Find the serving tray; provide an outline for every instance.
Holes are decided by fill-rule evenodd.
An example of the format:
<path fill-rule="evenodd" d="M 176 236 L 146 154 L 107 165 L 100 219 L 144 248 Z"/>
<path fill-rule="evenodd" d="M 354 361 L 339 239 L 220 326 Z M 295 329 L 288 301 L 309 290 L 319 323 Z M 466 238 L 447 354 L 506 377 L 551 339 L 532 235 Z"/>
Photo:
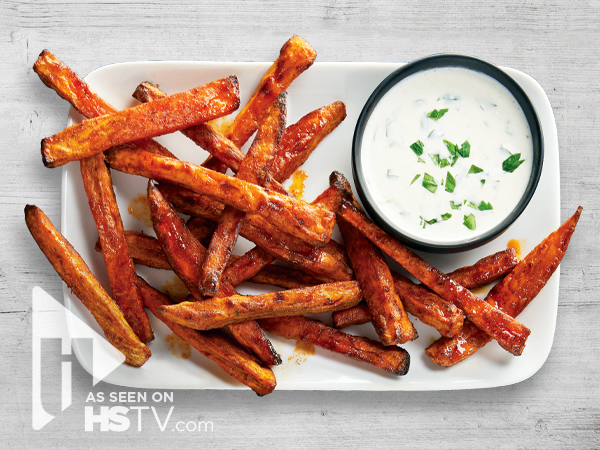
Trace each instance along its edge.
<path fill-rule="evenodd" d="M 411 355 L 411 365 L 407 376 L 397 377 L 352 359 L 317 348 L 314 353 L 296 347 L 296 341 L 270 336 L 283 361 L 282 365 L 273 368 L 277 381 L 277 390 L 441 390 L 487 388 L 512 384 L 528 379 L 542 367 L 550 351 L 554 335 L 558 304 L 559 274 L 558 269 L 540 294 L 518 318 L 532 330 L 522 357 L 514 357 L 492 342 L 473 356 L 451 368 L 438 367 L 425 355 L 424 349 L 439 336 L 436 330 L 413 320 L 419 334 L 418 340 L 403 345 Z M 288 123 L 292 124 L 308 112 L 338 100 L 346 104 L 348 115 L 344 122 L 322 142 L 302 168 L 308 175 L 305 184 L 304 199 L 311 201 L 327 188 L 329 175 L 334 169 L 342 172 L 351 182 L 351 141 L 358 115 L 373 89 L 389 74 L 402 65 L 393 63 L 316 63 L 293 83 L 288 92 Z M 520 243 L 523 257 L 560 224 L 560 185 L 557 132 L 551 105 L 541 86 L 528 75 L 510 68 L 502 68 L 520 84 L 532 101 L 541 122 L 545 145 L 544 168 L 537 190 L 527 209 L 511 228 L 493 242 L 469 252 L 449 255 L 421 254 L 430 263 L 445 272 L 473 263 L 485 256 L 506 248 L 508 242 L 513 239 Z M 118 109 L 136 105 L 130 94 L 142 80 L 157 83 L 168 93 L 179 92 L 234 73 L 239 78 L 242 104 L 248 100 L 270 63 L 242 62 L 164 62 L 116 63 L 97 69 L 85 77 L 91 88 Z M 160 389 L 248 389 L 193 349 L 189 359 L 166 341 L 171 331 L 149 313 L 156 338 L 149 345 L 153 355 L 141 369 L 122 365 L 102 380 L 120 386 Z M 71 163 L 63 167 L 61 218 L 61 231 L 74 246 L 108 290 L 109 285 L 101 255 L 94 250 L 97 234 L 80 177 L 79 164 Z M 141 231 L 154 235 L 153 230 L 127 212 L 132 201 L 146 190 L 146 179 L 113 171 L 113 182 L 125 229 Z M 179 133 L 155 138 L 180 158 L 196 163 L 204 162 L 208 154 Z M 159 289 L 175 280 L 172 272 L 137 266 L 138 273 Z M 65 306 L 101 334 L 91 315 L 65 287 Z M 91 373 L 92 361 L 91 348 L 74 339 L 73 349 L 82 366 Z M 242 294 L 255 294 L 279 289 L 275 287 L 245 283 L 238 288 Z M 344 330 L 376 339 L 373 326 L 366 324 Z M 242 254 L 254 246 L 240 237 L 234 253 Z M 83 118 L 73 110 L 69 113 L 68 126 Z M 331 325 L 331 314 L 319 316 Z M 476 294 L 484 296 L 488 290 L 479 290 Z"/>

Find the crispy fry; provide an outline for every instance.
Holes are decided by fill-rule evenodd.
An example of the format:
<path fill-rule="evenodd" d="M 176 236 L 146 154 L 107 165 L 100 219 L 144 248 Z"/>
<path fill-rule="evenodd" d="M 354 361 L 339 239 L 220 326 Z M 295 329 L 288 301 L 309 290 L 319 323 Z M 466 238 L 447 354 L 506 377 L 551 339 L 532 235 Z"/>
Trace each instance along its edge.
<path fill-rule="evenodd" d="M 284 230 L 314 245 L 323 245 L 328 241 L 333 230 L 334 214 L 323 208 L 309 205 L 301 201 L 267 191 L 253 184 L 212 171 L 193 164 L 140 151 L 131 150 L 127 151 L 111 149 L 107 153 L 107 159 L 112 168 L 129 173 L 181 185 L 200 193 L 205 194 L 247 213 L 259 214 Z"/>
<path fill-rule="evenodd" d="M 259 361 L 236 344 L 224 333 L 219 330 L 200 332 L 176 324 L 160 316 L 156 316 L 164 323 L 178 336 L 187 342 L 202 354 L 213 361 L 229 374 L 262 396 L 272 392 L 276 385 L 275 375 L 269 368 L 263 367 Z M 139 278 L 140 290 L 146 307 L 155 315 L 158 308 L 172 303 L 167 297 L 150 286 L 143 279 Z"/>
<path fill-rule="evenodd" d="M 337 223 L 343 237 L 353 270 L 362 290 L 371 314 L 373 325 L 382 344 L 387 346 L 399 344 L 416 339 L 418 335 L 414 327 L 410 321 L 394 288 L 394 284 L 390 270 L 381 252 L 357 230 L 340 217 Z"/>
<path fill-rule="evenodd" d="M 118 111 L 89 88 L 86 82 L 55 56 L 47 50 L 43 50 L 33 67 L 33 69 L 38 75 L 45 85 L 54 90 L 61 97 L 67 101 L 81 114 L 86 118 L 92 118 Z M 157 142 L 151 139 L 143 139 L 133 142 L 137 147 L 149 152 L 175 158 L 171 152 Z"/>
<path fill-rule="evenodd" d="M 338 213 L 357 228 L 385 253 L 391 258 L 402 266 L 413 276 L 446 300 L 452 302 L 463 311 L 468 319 L 481 329 L 495 338 L 504 349 L 517 356 L 521 354 L 524 348 L 525 342 L 530 333 L 529 329 L 508 315 L 479 298 L 430 265 L 420 257 L 389 236 L 349 202 L 343 199 Z"/>
<path fill-rule="evenodd" d="M 290 289 L 312 286 L 322 283 L 321 281 L 297 269 L 269 264 L 263 267 L 262 262 L 258 266 L 260 270 L 257 273 L 252 261 L 262 259 L 257 254 L 264 251 L 258 247 L 243 256 L 232 255 L 233 263 L 226 268 L 223 281 L 235 286 L 247 280 L 259 284 L 268 284 Z M 125 230 L 127 245 L 134 263 L 158 269 L 168 270 L 172 269 L 164 253 L 160 244 L 156 238 L 140 232 Z M 99 239 L 95 246 L 95 251 L 102 252 Z M 271 262 L 273 258 L 267 254 Z"/>
<path fill-rule="evenodd" d="M 358 303 L 362 298 L 362 292 L 357 282 L 352 281 L 326 284 L 310 287 L 251 296 L 233 295 L 235 296 L 208 299 L 202 302 L 185 302 L 160 308 L 157 312 L 168 319 L 185 326 L 196 329 L 208 329 L 219 328 L 229 324 L 268 317 L 289 316 L 305 314 L 314 314 L 345 309 Z"/>
<path fill-rule="evenodd" d="M 287 112 L 287 92 L 282 92 L 276 101 L 269 109 L 258 131 L 254 141 L 241 164 L 236 178 L 258 185 L 262 185 L 267 175 L 269 166 L 278 149 L 285 128 Z M 204 295 L 214 295 L 219 289 L 220 280 L 239 235 L 240 226 L 245 213 L 230 207 L 226 207 L 220 219 L 208 249 L 208 254 L 202 266 L 199 288 Z"/>
<path fill-rule="evenodd" d="M 345 105 L 341 102 L 335 102 L 306 114 L 296 123 L 288 127 L 285 131 L 277 155 L 272 162 L 269 170 L 274 182 L 283 182 L 303 164 L 320 142 L 340 124 L 346 117 Z M 225 164 L 234 172 L 238 171 L 244 155 L 235 144 L 214 128 L 207 122 L 181 130 L 181 132 L 201 147 L 206 150 Z M 151 83 L 143 82 L 136 89 L 132 96 L 142 102 L 147 102 L 167 97 L 167 94 Z M 282 189 L 282 185 L 277 185 Z"/>
<path fill-rule="evenodd" d="M 69 161 L 81 159 L 103 151 L 111 147 L 142 139 L 169 133 L 228 114 L 239 107 L 239 91 L 237 77 L 231 77 L 215 81 L 188 91 L 179 93 L 164 99 L 89 119 L 42 140 L 42 155 L 44 164 L 48 167 L 57 167 Z"/>
<path fill-rule="evenodd" d="M 269 332 L 288 339 L 303 340 L 328 350 L 343 354 L 357 360 L 369 363 L 385 371 L 398 375 L 404 375 L 408 372 L 410 363 L 410 356 L 404 349 L 395 346 L 385 347 L 378 342 L 366 338 L 352 336 L 328 326 L 319 321 L 301 317 L 281 317 L 275 318 L 260 319 L 260 324 Z"/>
<path fill-rule="evenodd" d="M 342 251 L 335 254 L 328 253 L 332 249 L 336 249 L 334 242 L 330 240 L 324 249 L 311 246 L 297 239 L 294 246 L 290 248 L 290 243 L 291 236 L 283 233 L 263 218 L 255 215 L 246 216 L 241 226 L 240 235 L 258 245 L 274 257 L 310 274 L 324 282 L 343 281 L 353 280 L 353 273 Z M 202 204 L 206 197 L 186 189 L 180 189 L 167 184 L 158 186 L 165 199 L 174 206 L 178 212 L 200 217 L 216 220 L 220 217 L 219 203 L 215 202 Z"/>
<path fill-rule="evenodd" d="M 159 191 L 148 181 L 148 198 L 154 230 L 172 268 L 184 283 L 193 296 L 198 300 L 204 300 L 198 289 L 198 283 L 201 263 L 206 256 L 207 251 L 195 238 L 185 226 L 182 220 L 170 205 L 164 201 Z M 233 325 L 229 328 L 233 335 L 240 343 L 248 348 L 266 364 L 271 365 L 279 364 L 281 360 L 264 334 L 255 322 L 245 322 Z M 237 294 L 231 286 L 223 284 L 221 290 L 215 295 L 220 296 L 227 296 Z"/>
<path fill-rule="evenodd" d="M 416 339 L 418 334 L 408 317 L 400 300 L 395 290 L 391 272 L 380 250 L 359 231 L 342 218 L 338 217 L 338 226 L 342 235 L 350 261 L 356 277 L 364 293 L 366 302 L 370 310 L 374 327 L 382 344 L 387 345 L 394 345 L 404 343 Z M 338 183 L 342 188 L 348 201 L 353 202 L 356 207 L 360 208 L 353 195 L 349 183 L 341 173 L 333 172 L 330 177 L 330 184 Z"/>
<path fill-rule="evenodd" d="M 316 53 L 307 42 L 295 35 L 282 46 L 279 56 L 260 81 L 257 89 L 243 109 L 239 112 L 229 130 L 227 136 L 240 149 L 244 144 L 257 129 L 268 109 L 275 101 L 279 94 L 287 89 L 294 79 L 311 66 L 316 58 Z"/>
<path fill-rule="evenodd" d="M 103 288 L 80 256 L 67 240 L 56 229 L 45 214 L 37 206 L 27 205 L 25 209 L 25 217 L 26 223 L 33 237 L 44 254 L 66 284 L 82 303 L 91 313 L 103 331 L 111 344 L 125 355 L 127 363 L 136 366 L 142 366 L 151 354 L 150 350 L 140 341 L 127 322 L 116 304 Z"/>
<path fill-rule="evenodd" d="M 408 279 L 396 273 L 392 273 L 394 281 L 394 288 L 406 311 L 416 317 L 424 323 L 437 329 L 442 336 L 455 336 L 462 330 L 464 318 L 463 312 L 451 303 L 444 300 L 436 294 L 421 285 L 415 284 Z M 361 304 L 344 311 L 334 312 L 333 317 L 335 328 L 344 328 L 348 326 L 371 322 L 371 314 L 366 304 Z"/>
<path fill-rule="evenodd" d="M 286 180 L 303 164 L 320 142 L 340 124 L 346 118 L 346 108 L 344 103 L 338 101 L 308 113 L 297 122 L 287 128 L 284 134 L 277 157 L 273 161 L 270 171 L 276 181 L 282 182 Z"/>
<path fill-rule="evenodd" d="M 103 155 L 98 154 L 82 160 L 80 166 L 83 184 L 87 195 L 91 211 L 101 240 L 107 250 L 103 254 L 113 297 L 121 309 L 126 319 L 142 342 L 147 343 L 153 339 L 153 334 L 138 291 L 134 266 L 127 250 L 122 223 L 112 185 L 110 171 L 105 165 Z M 45 84 L 69 102 L 82 114 L 87 117 L 94 117 L 115 111 L 115 109 L 91 91 L 86 83 L 50 52 L 44 51 L 34 65 L 34 70 Z M 156 143 L 159 149 L 163 147 Z"/>
<path fill-rule="evenodd" d="M 473 265 L 460 268 L 446 275 L 450 277 L 457 283 L 468 289 L 474 289 L 488 284 L 500 278 L 513 270 L 519 261 L 513 248 L 503 250 L 481 259 Z"/>
<path fill-rule="evenodd" d="M 111 173 L 104 163 L 104 158 L 101 153 L 82 160 L 80 164 L 80 170 L 89 205 L 97 228 L 101 244 L 104 249 L 103 255 L 112 293 L 112 297 L 119 306 L 125 318 L 141 341 L 145 343 L 150 342 L 154 337 L 137 285 L 137 277 L 134 266 L 127 247 L 123 226 L 112 185 Z"/>
<path fill-rule="evenodd" d="M 459 333 L 462 329 L 464 321 L 464 316 L 462 311 L 453 304 L 443 299 L 423 286 L 413 283 L 410 279 L 393 272 L 394 283 L 394 287 L 404 306 L 406 311 L 416 317 L 424 323 L 435 328 L 444 336 L 453 336 Z"/>
<path fill-rule="evenodd" d="M 566 251 L 582 211 L 581 205 L 572 217 L 537 246 L 499 283 L 488 293 L 486 300 L 513 317 L 521 313 L 525 308 L 537 295 L 545 285 L 559 265 Z M 452 338 L 440 338 L 426 349 L 426 353 L 434 363 L 443 366 L 451 366 L 465 359 L 491 341 L 490 337 L 483 333 L 470 322 L 465 322 L 462 333 Z"/>

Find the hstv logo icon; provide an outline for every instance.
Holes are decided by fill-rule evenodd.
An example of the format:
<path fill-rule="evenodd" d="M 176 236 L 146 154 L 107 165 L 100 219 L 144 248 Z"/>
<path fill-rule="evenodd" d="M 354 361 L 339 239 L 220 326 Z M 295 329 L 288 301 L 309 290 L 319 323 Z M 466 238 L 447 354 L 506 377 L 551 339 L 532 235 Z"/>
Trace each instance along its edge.
<path fill-rule="evenodd" d="M 35 287 L 32 292 L 32 426 L 34 430 L 40 430 L 56 417 L 46 412 L 41 402 L 41 348 L 43 339 L 60 339 L 62 355 L 71 355 L 71 339 L 87 338 L 92 340 L 93 355 L 92 362 L 93 386 L 103 379 L 125 361 L 124 355 L 115 349 L 106 339 L 91 328 L 47 293 L 41 287 Z M 63 361 L 61 365 L 61 411 L 66 410 L 71 404 L 72 399 L 71 382 L 71 362 Z"/>

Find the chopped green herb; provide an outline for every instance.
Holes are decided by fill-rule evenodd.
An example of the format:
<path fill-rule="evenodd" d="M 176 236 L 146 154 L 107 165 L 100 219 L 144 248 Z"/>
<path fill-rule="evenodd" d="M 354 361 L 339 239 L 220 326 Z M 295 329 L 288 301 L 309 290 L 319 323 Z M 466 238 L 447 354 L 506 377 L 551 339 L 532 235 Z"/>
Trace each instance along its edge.
<path fill-rule="evenodd" d="M 520 160 L 521 155 L 520 153 L 516 153 L 514 154 L 513 154 L 505 160 L 504 160 L 502 164 L 502 168 L 505 172 L 509 172 L 511 173 L 519 167 L 524 161 L 525 160 Z"/>
<path fill-rule="evenodd" d="M 424 229 L 428 223 L 430 225 L 437 223 L 437 219 L 433 218 L 434 219 L 428 220 L 424 219 L 423 216 L 420 216 L 421 221 L 420 222 L 420 226 L 421 224 Z"/>
<path fill-rule="evenodd" d="M 454 190 L 456 186 L 456 180 L 448 170 L 447 175 L 446 183 L 445 187 L 445 191 L 452 193 Z"/>
<path fill-rule="evenodd" d="M 442 214 L 442 220 L 447 221 L 445 220 L 449 220 L 452 216 L 452 214 L 448 213 L 444 213 L 446 214 Z"/>
<path fill-rule="evenodd" d="M 422 186 L 428 190 L 432 193 L 435 193 L 438 187 L 434 179 L 430 174 L 426 173 L 424 173 L 422 184 Z"/>
<path fill-rule="evenodd" d="M 461 208 L 462 204 L 460 203 L 456 204 L 452 201 L 450 201 L 450 205 L 452 209 L 456 210 Z"/>
<path fill-rule="evenodd" d="M 472 213 L 464 216 L 463 223 L 465 226 L 471 230 L 475 230 L 476 228 L 476 222 L 475 217 Z"/>
<path fill-rule="evenodd" d="M 454 156 L 457 155 L 458 149 L 457 145 L 450 142 L 446 140 L 443 140 L 450 154 Z"/>
<path fill-rule="evenodd" d="M 479 168 L 478 166 L 472 165 L 471 166 L 468 172 L 470 174 L 474 174 L 478 173 L 483 172 L 483 169 Z"/>
<path fill-rule="evenodd" d="M 392 169 L 388 169 L 387 172 L 387 177 L 392 178 L 398 178 L 398 175 L 396 175 L 392 173 Z"/>
<path fill-rule="evenodd" d="M 419 140 L 410 145 L 410 147 L 417 156 L 421 156 L 423 153 L 423 147 L 424 145 L 422 141 Z"/>
<path fill-rule="evenodd" d="M 453 167 L 456 163 L 459 157 L 459 155 L 455 155 L 452 157 L 452 161 L 450 166 Z"/>
<path fill-rule="evenodd" d="M 418 158 L 418 163 L 426 163 L 426 161 L 419 157 Z"/>
<path fill-rule="evenodd" d="M 410 184 L 411 186 L 421 175 L 422 174 L 417 174 L 413 179 Z"/>
<path fill-rule="evenodd" d="M 447 159 L 439 157 L 439 154 L 429 154 L 430 157 L 434 164 L 438 167 L 443 168 L 449 165 L 450 165 L 450 163 Z"/>
<path fill-rule="evenodd" d="M 465 141 L 457 151 L 460 156 L 464 158 L 468 158 L 470 154 L 470 145 L 468 141 Z"/>
<path fill-rule="evenodd" d="M 480 201 L 482 202 L 478 205 L 470 201 L 468 206 L 474 209 L 477 209 L 481 211 L 490 210 L 494 209 L 493 208 L 490 202 Z"/>
<path fill-rule="evenodd" d="M 484 186 L 486 181 L 485 179 L 481 179 L 480 181 L 482 186 Z"/>
<path fill-rule="evenodd" d="M 443 109 L 439 110 L 435 109 L 426 115 L 428 116 L 426 117 L 430 118 L 435 121 L 439 120 L 442 116 L 443 117 L 446 112 L 448 112 L 448 109 Z"/>

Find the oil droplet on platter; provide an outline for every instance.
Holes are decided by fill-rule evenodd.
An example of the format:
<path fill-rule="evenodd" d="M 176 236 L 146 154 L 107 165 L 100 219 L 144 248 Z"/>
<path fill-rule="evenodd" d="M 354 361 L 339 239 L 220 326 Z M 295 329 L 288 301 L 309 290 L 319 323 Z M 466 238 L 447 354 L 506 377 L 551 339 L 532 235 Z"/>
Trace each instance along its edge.
<path fill-rule="evenodd" d="M 289 192 L 297 198 L 302 200 L 304 193 L 304 189 L 305 187 L 304 182 L 308 176 L 303 170 L 297 170 L 292 176 L 292 184 L 290 185 Z"/>
<path fill-rule="evenodd" d="M 182 339 L 178 336 L 173 333 L 166 336 L 165 340 L 169 345 L 169 349 L 174 356 L 181 359 L 187 359 L 191 357 L 191 348 L 190 344 Z"/>
<path fill-rule="evenodd" d="M 143 222 L 147 227 L 152 228 L 152 224 L 149 207 L 146 194 L 139 194 L 131 200 L 128 207 L 128 211 L 134 218 Z"/>

